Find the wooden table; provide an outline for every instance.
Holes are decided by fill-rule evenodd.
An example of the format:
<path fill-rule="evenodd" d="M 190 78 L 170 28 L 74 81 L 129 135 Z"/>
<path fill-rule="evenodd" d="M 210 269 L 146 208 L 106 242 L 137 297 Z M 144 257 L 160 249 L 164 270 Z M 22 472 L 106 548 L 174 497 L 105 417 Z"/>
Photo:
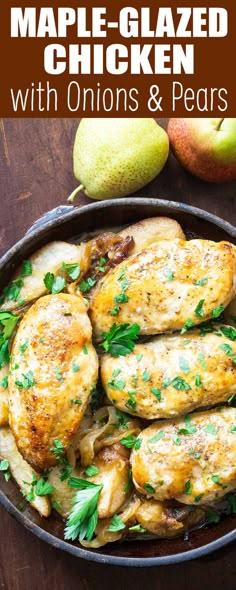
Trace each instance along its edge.
<path fill-rule="evenodd" d="M 234 590 L 236 585 L 236 546 L 233 544 L 210 556 L 196 561 L 165 567 L 138 570 L 130 570 L 125 568 L 102 566 L 85 562 L 51 548 L 40 541 L 16 522 L 0 508 L 0 590 L 87 590 L 133 588 L 140 590 L 151 588 L 158 590 Z M 78 119 L 6 119 L 0 122 L 0 193 L 1 197 L 0 230 L 0 254 L 4 252 L 21 237 L 33 221 L 52 208 L 65 203 L 67 197 L 76 185 L 72 170 L 72 149 L 75 132 L 78 123 Z M 236 225 L 236 209 L 235 205 L 236 183 L 225 185 L 210 185 L 192 177 L 182 169 L 172 155 L 162 174 L 145 189 L 146 195 L 182 201 L 201 207 L 218 215 Z M 82 197 L 78 203 L 89 201 Z M 162 119 L 162 125 L 167 121 Z"/>

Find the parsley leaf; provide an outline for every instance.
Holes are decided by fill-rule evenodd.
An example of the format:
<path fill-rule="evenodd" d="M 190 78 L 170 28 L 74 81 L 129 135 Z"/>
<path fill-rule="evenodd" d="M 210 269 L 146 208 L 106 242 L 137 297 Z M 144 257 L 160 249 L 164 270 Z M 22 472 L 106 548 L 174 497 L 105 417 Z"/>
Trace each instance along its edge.
<path fill-rule="evenodd" d="M 111 522 L 107 530 L 111 532 L 117 532 L 125 528 L 126 526 L 119 516 L 115 514 L 114 514 L 112 518 Z"/>
<path fill-rule="evenodd" d="M 179 431 L 180 434 L 189 435 L 194 434 L 197 430 L 197 428 L 195 426 L 191 425 L 191 419 L 190 415 L 186 415 L 184 418 L 185 428 L 181 428 Z"/>
<path fill-rule="evenodd" d="M 196 281 L 195 281 L 192 283 L 196 286 L 203 286 L 208 282 L 208 278 L 203 278 L 201 279 L 200 279 Z"/>
<path fill-rule="evenodd" d="M 7 375 L 0 381 L 0 385 L 3 389 L 7 389 L 8 385 L 8 376 Z"/>
<path fill-rule="evenodd" d="M 161 400 L 161 390 L 157 388 L 151 388 L 151 392 L 156 398 L 160 403 Z"/>
<path fill-rule="evenodd" d="M 183 390 L 181 391 L 187 390 L 191 390 L 191 387 L 182 377 L 178 376 L 174 378 L 171 383 L 173 387 L 177 390 Z"/>
<path fill-rule="evenodd" d="M 180 335 L 182 335 L 188 331 L 188 330 L 194 326 L 194 323 L 192 319 L 190 318 L 188 318 L 185 323 L 180 333 L 182 334 Z"/>
<path fill-rule="evenodd" d="M 180 358 L 179 356 L 179 366 L 180 370 L 184 372 L 186 374 L 188 374 L 190 371 L 190 367 L 188 362 L 185 358 L 181 356 Z"/>
<path fill-rule="evenodd" d="M 155 443 L 162 439 L 164 436 L 165 438 L 165 432 L 161 430 L 161 431 L 157 432 L 159 433 L 153 437 L 149 439 L 148 440 L 149 443 Z"/>
<path fill-rule="evenodd" d="M 191 481 L 189 480 L 188 479 L 185 483 L 184 487 L 184 491 L 183 494 L 187 495 L 191 494 Z"/>
<path fill-rule="evenodd" d="M 26 260 L 22 262 L 21 277 L 23 277 L 30 276 L 32 273 L 32 265 L 30 260 Z"/>
<path fill-rule="evenodd" d="M 16 316 L 10 312 L 0 311 L 0 325 L 3 330 L 1 333 L 2 334 L 4 339 L 9 339 L 13 332 L 19 320 L 19 316 Z"/>
<path fill-rule="evenodd" d="M 145 382 L 149 381 L 151 377 L 151 374 L 146 370 L 144 370 L 142 374 L 142 381 Z"/>
<path fill-rule="evenodd" d="M 15 383 L 17 385 L 19 389 L 28 389 L 34 386 L 36 382 L 35 382 L 34 378 L 33 373 L 30 369 L 26 374 L 22 374 L 22 380 L 16 380 Z"/>
<path fill-rule="evenodd" d="M 74 540 L 79 537 L 79 540 L 87 539 L 88 541 L 92 540 L 98 519 L 98 511 L 97 506 L 100 494 L 103 488 L 103 484 L 97 485 L 86 480 L 75 478 L 70 478 L 67 484 L 71 487 L 79 488 L 79 491 L 75 495 L 73 499 L 73 506 L 70 512 L 66 525 L 64 537 L 68 540 Z"/>
<path fill-rule="evenodd" d="M 79 286 L 79 288 L 82 293 L 90 291 L 92 287 L 96 284 L 96 279 L 91 277 L 89 277 L 85 280 L 82 280 Z"/>
<path fill-rule="evenodd" d="M 224 310 L 224 306 L 225 305 L 221 304 L 219 306 L 211 311 L 211 315 L 213 318 L 217 318 L 221 315 Z"/>
<path fill-rule="evenodd" d="M 194 311 L 195 315 L 198 317 L 203 318 L 204 316 L 203 305 L 205 301 L 205 299 L 201 299 L 198 303 Z"/>
<path fill-rule="evenodd" d="M 131 352 L 134 348 L 136 340 L 140 331 L 140 326 L 136 323 L 132 325 L 128 323 L 117 325 L 115 322 L 112 326 L 109 332 L 102 335 L 104 341 L 100 345 L 105 351 L 110 353 L 112 357 L 125 356 Z"/>
<path fill-rule="evenodd" d="M 207 363 L 205 362 L 205 358 L 203 353 L 201 352 L 200 351 L 197 358 L 200 363 L 204 369 L 205 370 L 207 370 L 208 366 L 207 368 Z"/>
<path fill-rule="evenodd" d="M 85 471 L 85 474 L 90 477 L 98 474 L 99 473 L 99 469 L 94 465 L 91 465 L 87 467 Z"/>
<path fill-rule="evenodd" d="M 205 425 L 204 430 L 205 432 L 210 434 L 215 435 L 217 434 L 217 429 L 214 424 L 210 424 L 206 426 Z"/>
<path fill-rule="evenodd" d="M 62 265 L 62 271 L 67 272 L 70 277 L 74 280 L 75 280 L 79 277 L 80 273 L 80 267 L 78 263 L 67 263 L 63 262 Z"/>
<path fill-rule="evenodd" d="M 234 341 L 236 340 L 236 329 L 232 327 L 225 326 L 221 326 L 220 329 L 224 336 L 226 336 L 229 340 Z"/>
<path fill-rule="evenodd" d="M 47 272 L 44 278 L 44 283 L 46 288 L 53 294 L 57 294 L 59 293 L 65 288 L 66 282 L 64 278 L 60 276 L 55 277 L 53 273 Z"/>
<path fill-rule="evenodd" d="M 139 450 L 141 446 L 142 440 L 141 438 L 137 439 L 138 438 L 131 434 L 128 435 L 128 436 L 121 439 L 121 444 L 127 448 L 134 448 L 135 450 Z"/>
<path fill-rule="evenodd" d="M 8 301 L 12 300 L 13 301 L 17 301 L 20 295 L 20 292 L 24 282 L 22 278 L 20 278 L 13 280 L 3 291 L 3 299 L 5 299 Z"/>
<path fill-rule="evenodd" d="M 149 494 L 155 494 L 155 489 L 150 483 L 146 482 L 143 487 L 144 487 L 144 490 Z"/>
<path fill-rule="evenodd" d="M 173 281 L 174 277 L 174 276 L 173 272 L 169 269 L 168 268 L 164 268 L 163 271 L 164 276 L 170 281 Z"/>

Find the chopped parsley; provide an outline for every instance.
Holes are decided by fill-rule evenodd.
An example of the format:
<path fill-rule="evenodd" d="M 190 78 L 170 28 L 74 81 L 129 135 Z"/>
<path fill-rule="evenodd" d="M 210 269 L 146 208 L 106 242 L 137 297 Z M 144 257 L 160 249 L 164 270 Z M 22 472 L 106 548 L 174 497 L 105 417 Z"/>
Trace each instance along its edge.
<path fill-rule="evenodd" d="M 84 355 L 88 355 L 88 350 L 86 345 L 84 345 L 82 349 L 82 351 Z"/>
<path fill-rule="evenodd" d="M 188 331 L 188 330 L 194 326 L 194 323 L 192 319 L 190 318 L 188 318 L 185 323 L 180 333 L 182 334 L 180 335 L 182 335 Z"/>
<path fill-rule="evenodd" d="M 138 364 L 140 362 L 143 357 L 143 354 L 137 354 L 136 357 Z"/>
<path fill-rule="evenodd" d="M 80 370 L 80 366 L 76 363 L 73 362 L 72 367 L 72 372 L 74 372 L 74 373 L 79 371 Z"/>
<path fill-rule="evenodd" d="M 126 528 L 126 526 L 119 516 L 115 514 L 114 514 L 111 521 L 110 525 L 109 525 L 107 530 L 111 532 L 117 532 L 125 528 Z"/>
<path fill-rule="evenodd" d="M 60 276 L 55 277 L 53 273 L 47 272 L 44 278 L 44 284 L 47 289 L 53 294 L 57 294 L 59 293 L 65 288 L 66 282 L 64 278 Z"/>
<path fill-rule="evenodd" d="M 129 531 L 133 532 L 137 532 L 144 533 L 146 532 L 146 529 L 141 526 L 140 524 L 135 524 L 137 525 L 134 525 L 130 527 L 129 526 Z"/>
<path fill-rule="evenodd" d="M 145 382 L 149 381 L 151 377 L 151 374 L 146 370 L 144 370 L 142 374 L 142 381 Z"/>
<path fill-rule="evenodd" d="M 58 367 L 54 367 L 54 371 L 56 376 L 56 378 L 58 381 L 62 381 L 63 379 L 62 372 L 61 374 L 61 369 Z"/>
<path fill-rule="evenodd" d="M 86 468 L 85 473 L 87 476 L 91 477 L 98 474 L 99 472 L 99 470 L 95 465 L 91 465 Z"/>
<path fill-rule="evenodd" d="M 194 502 L 196 503 L 199 503 L 202 499 L 204 496 L 204 494 L 202 493 L 198 495 L 194 498 Z"/>
<path fill-rule="evenodd" d="M 202 318 L 204 317 L 203 305 L 205 301 L 205 299 L 201 299 L 198 303 L 194 311 L 194 312 L 197 317 Z"/>
<path fill-rule="evenodd" d="M 144 490 L 149 494 L 155 494 L 155 488 L 148 482 L 146 482 L 143 487 L 144 487 Z"/>
<path fill-rule="evenodd" d="M 213 318 L 217 318 L 221 315 L 224 310 L 224 306 L 225 305 L 221 304 L 219 306 L 211 311 L 211 315 Z"/>
<path fill-rule="evenodd" d="M 201 375 L 196 375 L 195 378 L 195 386 L 198 387 L 202 387 L 203 385 L 201 377 Z"/>
<path fill-rule="evenodd" d="M 136 323 L 132 325 L 128 323 L 117 325 L 115 322 L 108 333 L 103 333 L 102 336 L 104 340 L 101 345 L 107 353 L 108 351 L 112 356 L 116 357 L 121 356 L 125 356 L 131 352 L 134 348 L 136 340 L 140 331 L 140 326 Z"/>
<path fill-rule="evenodd" d="M 121 293 L 114 297 L 114 303 L 124 303 L 128 302 L 129 298 L 127 294 L 123 292 L 124 293 Z"/>
<path fill-rule="evenodd" d="M 178 376 L 171 381 L 172 386 L 177 390 L 181 390 L 182 391 L 187 390 L 191 390 L 191 387 L 182 377 Z"/>
<path fill-rule="evenodd" d="M 26 339 L 25 342 L 20 345 L 20 350 L 21 354 L 25 354 L 24 353 L 27 349 L 29 345 L 29 339 Z"/>
<path fill-rule="evenodd" d="M 151 388 L 151 392 L 156 398 L 160 403 L 161 400 L 161 390 L 157 388 Z"/>
<path fill-rule="evenodd" d="M 183 356 L 179 357 L 179 366 L 180 370 L 187 374 L 190 372 L 190 367 L 188 362 Z"/>
<path fill-rule="evenodd" d="M 79 286 L 79 288 L 82 293 L 90 291 L 92 287 L 96 284 L 96 279 L 91 277 L 89 277 L 85 280 L 82 280 Z"/>
<path fill-rule="evenodd" d="M 189 414 L 184 417 L 185 428 L 181 428 L 179 431 L 180 434 L 189 435 L 193 434 L 197 432 L 197 430 L 196 426 L 192 425 L 191 422 L 191 418 Z"/>
<path fill-rule="evenodd" d="M 164 268 L 163 271 L 164 276 L 170 281 L 173 281 L 174 277 L 174 276 L 173 272 L 169 269 L 168 268 Z"/>
<path fill-rule="evenodd" d="M 77 478 L 69 478 L 68 485 L 73 488 L 79 488 L 73 499 L 73 505 L 67 521 L 64 536 L 66 540 L 74 540 L 78 537 L 81 542 L 84 538 L 91 542 L 98 520 L 98 510 L 97 506 L 100 495 L 104 485 L 97 485 L 85 480 Z"/>
<path fill-rule="evenodd" d="M 216 435 L 217 433 L 217 429 L 214 424 L 210 424 L 204 427 L 204 431 L 209 434 Z"/>
<path fill-rule="evenodd" d="M 118 314 L 120 310 L 119 306 L 114 306 L 111 311 L 110 314 L 112 316 L 114 316 Z"/>
<path fill-rule="evenodd" d="M 208 366 L 207 368 L 207 364 L 205 360 L 204 354 L 201 352 L 199 353 L 197 358 L 200 363 L 205 371 L 206 369 L 207 371 Z"/>
<path fill-rule="evenodd" d="M 28 389 L 34 386 L 36 383 L 34 379 L 33 373 L 30 369 L 26 374 L 22 374 L 22 376 L 21 380 L 16 380 L 15 383 L 18 387 L 20 389 Z"/>
<path fill-rule="evenodd" d="M 172 439 L 174 443 L 174 444 L 179 445 L 181 444 L 181 440 L 177 433 L 174 433 L 172 437 Z"/>
<path fill-rule="evenodd" d="M 8 286 L 4 288 L 3 293 L 3 295 L 1 299 L 1 304 L 4 300 L 11 301 L 18 301 L 20 294 L 21 289 L 23 286 L 24 282 L 22 278 L 18 278 L 18 279 L 13 280 Z"/>
<path fill-rule="evenodd" d="M 32 264 L 30 260 L 26 260 L 22 262 L 21 277 L 23 277 L 30 276 L 32 273 Z"/>
<path fill-rule="evenodd" d="M 127 448 L 134 448 L 134 450 L 139 450 L 141 446 L 142 440 L 141 438 L 138 438 L 131 434 L 128 435 L 128 436 L 121 439 L 121 444 Z"/>
<path fill-rule="evenodd" d="M 4 472 L 4 477 L 6 481 L 9 481 L 10 477 L 9 466 L 9 461 L 7 460 L 0 460 L 0 471 Z"/>
<path fill-rule="evenodd" d="M 7 389 L 8 385 L 8 376 L 7 375 L 0 381 L 0 385 L 3 389 Z"/>
<path fill-rule="evenodd" d="M 78 263 L 67 263 L 63 262 L 62 265 L 62 271 L 67 272 L 68 274 L 72 280 L 76 280 L 79 277 L 80 273 L 80 267 Z"/>
<path fill-rule="evenodd" d="M 185 482 L 183 494 L 186 495 L 188 495 L 192 493 L 191 485 L 191 481 L 189 480 L 188 480 Z"/>
<path fill-rule="evenodd" d="M 226 326 L 221 326 L 220 329 L 223 335 L 227 337 L 229 340 L 234 341 L 236 340 L 236 329 L 232 327 Z"/>
<path fill-rule="evenodd" d="M 203 286 L 208 282 L 208 278 L 204 278 L 206 277 L 203 278 L 193 282 L 194 285 L 197 286 Z"/>
<path fill-rule="evenodd" d="M 162 439 L 164 436 L 165 438 L 165 432 L 161 430 L 161 431 L 157 432 L 159 433 L 153 437 L 149 439 L 148 438 L 148 443 L 155 443 Z"/>

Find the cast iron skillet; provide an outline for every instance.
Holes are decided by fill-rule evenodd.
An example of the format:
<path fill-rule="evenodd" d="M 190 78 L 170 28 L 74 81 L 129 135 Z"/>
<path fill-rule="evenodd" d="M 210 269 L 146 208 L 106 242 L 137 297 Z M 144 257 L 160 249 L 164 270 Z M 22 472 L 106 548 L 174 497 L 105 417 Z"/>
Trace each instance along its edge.
<path fill-rule="evenodd" d="M 97 202 L 81 208 L 65 207 L 58 208 L 48 213 L 31 228 L 30 232 L 4 255 L 0 261 L 0 290 L 4 287 L 21 261 L 26 258 L 43 245 L 55 239 L 72 241 L 97 230 L 129 224 L 144 218 L 160 215 L 169 216 L 179 221 L 183 229 L 195 233 L 203 238 L 217 240 L 228 240 L 236 244 L 236 228 L 225 221 L 211 214 L 196 208 L 180 203 L 155 199 L 137 198 L 128 198 L 124 199 Z M 13 481 L 6 482 L 1 474 L 0 479 L 0 503 L 21 523 L 40 538 L 53 546 L 85 559 L 102 563 L 136 567 L 161 565 L 179 562 L 203 556 L 219 548 L 236 539 L 236 516 L 231 515 L 224 518 L 217 524 L 191 532 L 187 541 L 182 537 L 169 540 L 132 541 L 107 545 L 99 550 L 86 550 L 76 545 L 63 541 L 63 534 L 64 524 L 54 513 L 48 520 L 43 518 L 23 500 L 18 487 Z M 24 511 L 19 511 L 19 505 L 24 504 Z"/>

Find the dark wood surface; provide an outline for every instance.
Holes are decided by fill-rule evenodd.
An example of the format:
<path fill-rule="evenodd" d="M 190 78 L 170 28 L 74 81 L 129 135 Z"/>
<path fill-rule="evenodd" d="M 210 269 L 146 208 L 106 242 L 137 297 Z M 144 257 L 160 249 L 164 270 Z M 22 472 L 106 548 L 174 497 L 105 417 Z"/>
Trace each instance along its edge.
<path fill-rule="evenodd" d="M 43 543 L 22 527 L 0 508 L 0 590 L 83 590 L 133 588 L 140 590 L 144 588 L 153 588 L 159 590 L 234 590 L 236 586 L 236 546 L 233 544 L 206 558 L 188 563 L 165 567 L 136 569 L 101 566 L 79 560 L 52 548 Z M 0 253 L 4 253 L 8 248 L 22 236 L 33 221 L 52 208 L 65 203 L 67 197 L 76 185 L 72 170 L 72 150 L 75 131 L 78 123 L 78 119 L 4 119 L 0 123 Z M 171 155 L 163 173 L 139 195 L 157 196 L 193 204 L 216 214 L 236 225 L 236 209 L 235 205 L 236 183 L 225 185 L 212 185 L 198 180 L 184 171 Z M 80 196 L 78 204 L 88 201 L 85 197 Z M 165 120 L 161 120 L 161 124 L 165 124 Z"/>

